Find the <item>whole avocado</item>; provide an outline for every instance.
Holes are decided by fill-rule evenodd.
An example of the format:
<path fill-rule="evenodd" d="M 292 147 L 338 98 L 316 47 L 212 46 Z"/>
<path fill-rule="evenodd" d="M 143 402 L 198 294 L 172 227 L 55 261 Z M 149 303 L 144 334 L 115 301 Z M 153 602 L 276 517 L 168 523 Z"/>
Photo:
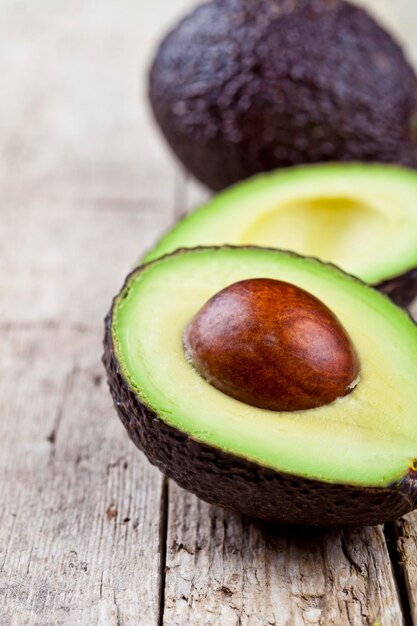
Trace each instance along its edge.
<path fill-rule="evenodd" d="M 379 161 L 417 167 L 416 133 L 417 97 L 417 79 L 398 44 L 362 9 L 342 0 L 211 0 L 186 17 L 162 42 L 150 71 L 150 97 L 155 117 L 170 146 L 189 171 L 210 188 L 218 190 L 259 172 L 302 163 L 329 161 Z"/>

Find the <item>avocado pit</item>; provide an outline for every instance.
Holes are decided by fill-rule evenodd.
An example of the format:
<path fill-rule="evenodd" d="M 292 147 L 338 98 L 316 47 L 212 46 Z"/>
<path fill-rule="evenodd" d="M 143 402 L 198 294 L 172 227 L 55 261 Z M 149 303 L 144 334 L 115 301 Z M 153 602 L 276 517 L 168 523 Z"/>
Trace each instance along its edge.
<path fill-rule="evenodd" d="M 237 400 L 256 407 L 277 411 L 297 411 L 321 407 L 349 394 L 356 385 L 360 371 L 359 360 L 351 339 L 339 320 L 325 304 L 308 292 L 287 282 L 265 278 L 256 278 L 236 282 L 217 293 L 200 309 L 184 330 L 183 338 L 185 353 L 197 372 L 214 387 Z"/>

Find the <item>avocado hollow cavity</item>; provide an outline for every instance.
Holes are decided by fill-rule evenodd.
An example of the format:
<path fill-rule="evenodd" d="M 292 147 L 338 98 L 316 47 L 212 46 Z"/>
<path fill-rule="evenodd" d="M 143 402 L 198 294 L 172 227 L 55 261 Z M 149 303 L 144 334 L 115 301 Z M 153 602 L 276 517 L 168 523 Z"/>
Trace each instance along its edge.
<path fill-rule="evenodd" d="M 314 260 L 275 250 L 221 247 L 184 250 L 157 260 L 132 272 L 113 304 L 106 326 L 104 362 L 116 408 L 132 439 L 156 465 L 181 485 L 207 500 L 268 520 L 311 525 L 374 524 L 397 517 L 413 509 L 417 503 L 417 484 L 412 460 L 417 458 L 417 327 L 408 315 L 383 295 L 339 270 Z M 360 364 L 360 382 L 349 394 L 323 406 L 304 410 L 274 411 L 249 405 L 225 394 L 206 381 L 187 360 L 183 346 L 183 330 L 209 299 L 229 285 L 261 277 L 289 283 L 315 296 L 335 314 L 354 345 Z"/>
<path fill-rule="evenodd" d="M 390 216 L 383 206 L 374 206 L 353 196 L 329 197 L 317 196 L 298 199 L 278 205 L 271 211 L 254 220 L 242 234 L 239 243 L 243 245 L 257 245 L 289 249 L 304 255 L 318 257 L 325 261 L 332 262 L 348 271 L 357 271 L 358 258 L 371 246 L 372 251 L 383 250 L 390 244 L 390 236 L 395 227 L 395 216 Z"/>
<path fill-rule="evenodd" d="M 356 163 L 301 166 L 257 176 L 221 193 L 176 224 L 143 259 L 148 261 L 183 247 L 219 245 L 253 245 L 290 250 L 306 256 L 314 256 L 326 262 L 332 263 L 370 284 L 376 285 L 401 305 L 408 305 L 417 293 L 417 172 L 389 165 Z"/>

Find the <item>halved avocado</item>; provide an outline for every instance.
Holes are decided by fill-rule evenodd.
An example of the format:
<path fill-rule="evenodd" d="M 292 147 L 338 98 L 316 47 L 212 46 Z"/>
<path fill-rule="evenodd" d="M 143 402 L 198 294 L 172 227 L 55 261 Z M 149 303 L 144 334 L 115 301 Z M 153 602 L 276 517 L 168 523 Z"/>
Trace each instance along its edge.
<path fill-rule="evenodd" d="M 330 262 L 386 293 L 399 305 L 408 306 L 417 294 L 417 171 L 394 166 L 371 164 L 328 164 L 312 166 L 302 166 L 258 176 L 223 192 L 180 221 L 145 257 L 144 261 L 149 261 L 182 247 L 206 246 L 227 244 L 263 246 L 289 250 Z"/>
<path fill-rule="evenodd" d="M 399 517 L 417 507 L 417 328 L 407 313 L 392 303 L 390 299 L 334 267 L 289 253 L 253 247 L 223 247 L 182 250 L 141 267 L 131 273 L 114 301 L 106 322 L 104 362 L 115 406 L 131 438 L 153 463 L 182 486 L 210 502 L 236 509 L 250 516 L 287 523 L 323 526 L 376 524 Z M 224 394 L 203 379 L 185 356 L 182 339 L 184 328 L 207 301 L 220 290 L 238 281 L 259 277 L 289 282 L 316 297 L 336 315 L 353 342 L 360 362 L 360 380 L 350 394 L 319 408 L 297 411 L 273 411 L 254 407 Z"/>

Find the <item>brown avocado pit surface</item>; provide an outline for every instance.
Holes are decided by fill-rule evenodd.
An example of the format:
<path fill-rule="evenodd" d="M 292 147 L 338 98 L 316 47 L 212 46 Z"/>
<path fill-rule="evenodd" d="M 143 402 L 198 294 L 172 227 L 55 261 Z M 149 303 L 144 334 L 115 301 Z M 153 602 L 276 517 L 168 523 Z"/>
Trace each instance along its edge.
<path fill-rule="evenodd" d="M 296 411 L 320 407 L 350 393 L 357 383 L 359 372 L 359 361 L 351 340 L 338 319 L 320 300 L 297 286 L 273 279 L 259 278 L 234 283 L 212 297 L 194 317 L 184 330 L 184 345 L 187 356 L 201 376 L 219 390 L 240 401 L 258 407 L 275 411 Z"/>

